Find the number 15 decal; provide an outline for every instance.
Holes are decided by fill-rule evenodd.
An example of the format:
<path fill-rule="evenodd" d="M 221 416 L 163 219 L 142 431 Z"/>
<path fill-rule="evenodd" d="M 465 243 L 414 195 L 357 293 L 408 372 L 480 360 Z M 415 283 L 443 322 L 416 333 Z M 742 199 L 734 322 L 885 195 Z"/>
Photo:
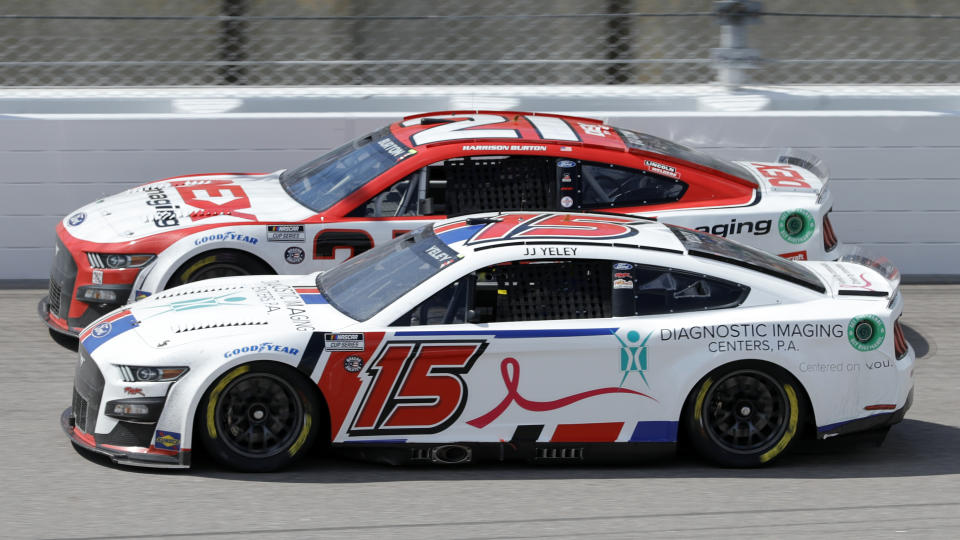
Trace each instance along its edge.
<path fill-rule="evenodd" d="M 637 226 L 649 224 L 649 220 L 617 216 L 587 216 L 572 214 L 524 214 L 518 213 L 498 217 L 498 221 L 485 227 L 466 242 L 469 245 L 498 240 L 518 238 L 535 240 L 540 239 L 605 239 L 610 240 L 629 237 L 637 234 Z"/>
<path fill-rule="evenodd" d="M 457 420 L 466 405 L 468 389 L 462 376 L 468 373 L 488 344 L 483 340 L 466 340 L 462 341 L 405 341 L 387 343 L 365 371 L 366 375 L 371 378 L 348 430 L 348 435 L 421 434 L 437 433 L 444 430 Z"/>

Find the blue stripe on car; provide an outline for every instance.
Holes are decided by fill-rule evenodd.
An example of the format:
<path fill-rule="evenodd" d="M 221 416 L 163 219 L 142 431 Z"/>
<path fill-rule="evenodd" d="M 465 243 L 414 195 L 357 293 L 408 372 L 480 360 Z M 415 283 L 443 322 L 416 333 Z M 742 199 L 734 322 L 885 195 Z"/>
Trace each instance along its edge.
<path fill-rule="evenodd" d="M 567 337 L 577 337 L 610 335 L 616 332 L 618 328 L 596 328 L 592 329 L 566 329 L 544 330 L 462 330 L 440 331 L 401 331 L 395 332 L 395 336 L 446 336 L 469 335 L 492 336 L 503 339 L 522 338 Z"/>
<path fill-rule="evenodd" d="M 96 326 L 90 335 L 83 340 L 83 346 L 88 353 L 93 353 L 94 350 L 108 341 L 122 334 L 136 326 L 136 318 L 131 314 L 107 323 L 101 323 Z M 102 335 L 96 335 L 99 329 L 104 329 Z"/>
<path fill-rule="evenodd" d="M 487 225 L 481 224 L 479 225 L 468 226 L 451 230 L 439 234 L 436 236 L 448 245 L 469 239 Z"/>
<path fill-rule="evenodd" d="M 629 442 L 675 442 L 677 438 L 678 422 L 672 421 L 641 421 L 637 423 Z"/>

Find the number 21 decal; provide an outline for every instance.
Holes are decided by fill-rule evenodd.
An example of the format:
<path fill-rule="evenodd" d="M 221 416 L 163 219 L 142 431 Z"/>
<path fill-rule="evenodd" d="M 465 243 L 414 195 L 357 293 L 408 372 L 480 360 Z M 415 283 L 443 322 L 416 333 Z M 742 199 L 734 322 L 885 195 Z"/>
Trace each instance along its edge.
<path fill-rule="evenodd" d="M 505 122 L 505 117 L 489 114 L 453 115 L 435 115 L 430 118 L 447 118 L 460 120 L 452 120 L 448 123 L 443 123 L 419 132 L 413 135 L 412 142 L 416 145 L 422 145 L 436 142 L 472 138 L 497 138 L 516 139 L 520 136 L 515 129 L 467 129 Z M 405 121 L 402 125 L 407 126 L 420 124 L 421 118 Z"/>
<path fill-rule="evenodd" d="M 463 378 L 487 346 L 486 340 L 457 340 L 453 341 L 405 341 L 388 343 L 364 371 L 370 380 L 348 430 L 348 435 L 357 436 L 394 434 L 426 434 L 441 432 L 458 419 L 466 404 L 468 389 Z"/>
<path fill-rule="evenodd" d="M 518 139 L 521 135 L 514 129 L 502 128 L 498 129 L 492 128 L 476 129 L 485 126 L 490 126 L 506 122 L 506 118 L 499 115 L 478 113 L 480 114 L 453 114 L 431 115 L 430 119 L 450 119 L 450 121 L 442 123 L 414 134 L 412 138 L 413 145 L 422 145 L 444 141 L 472 139 Z M 524 116 L 527 121 L 537 132 L 540 138 L 545 140 L 576 141 L 581 140 L 570 126 L 562 119 L 554 117 Z M 419 117 L 401 123 L 405 127 L 420 125 L 423 119 Z"/>

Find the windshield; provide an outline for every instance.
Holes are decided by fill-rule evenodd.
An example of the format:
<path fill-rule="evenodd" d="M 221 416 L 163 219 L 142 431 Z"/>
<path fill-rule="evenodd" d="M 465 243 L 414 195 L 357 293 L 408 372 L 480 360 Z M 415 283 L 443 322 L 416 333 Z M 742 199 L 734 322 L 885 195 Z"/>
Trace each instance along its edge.
<path fill-rule="evenodd" d="M 711 258 L 752 269 L 781 278 L 820 292 L 825 292 L 825 287 L 817 276 L 803 265 L 738 243 L 724 238 L 693 230 L 667 225 L 683 244 L 690 254 Z"/>
<path fill-rule="evenodd" d="M 365 252 L 322 274 L 317 277 L 317 286 L 329 303 L 348 316 L 359 321 L 366 320 L 447 266 L 460 260 L 460 256 L 434 234 L 431 225 L 418 230 L 407 233 L 371 250 Z"/>
<path fill-rule="evenodd" d="M 389 128 L 384 128 L 376 132 L 364 136 L 333 150 L 322 156 L 298 168 L 284 172 L 280 178 L 281 184 L 290 196 L 305 206 L 316 212 L 323 212 L 345 197 L 362 187 L 400 161 L 416 152 L 402 144 L 390 134 Z"/>
<path fill-rule="evenodd" d="M 672 141 L 647 134 L 625 129 L 616 129 L 629 147 L 666 156 L 671 156 L 692 163 L 713 169 L 748 181 L 755 184 L 755 180 L 749 172 L 736 164 L 679 144 Z"/>

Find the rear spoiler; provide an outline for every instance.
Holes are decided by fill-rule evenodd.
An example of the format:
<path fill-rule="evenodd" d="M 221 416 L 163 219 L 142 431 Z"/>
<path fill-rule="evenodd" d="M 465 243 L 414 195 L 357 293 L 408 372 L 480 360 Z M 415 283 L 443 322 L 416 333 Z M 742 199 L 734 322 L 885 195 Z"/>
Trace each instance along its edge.
<path fill-rule="evenodd" d="M 777 162 L 801 167 L 809 171 L 818 177 L 822 181 L 822 186 L 817 195 L 817 202 L 820 203 L 827 190 L 827 185 L 829 181 L 829 172 L 826 166 L 819 157 L 807 151 L 791 148 L 785 148 L 777 158 Z"/>
<path fill-rule="evenodd" d="M 899 271 L 887 257 L 874 255 L 870 251 L 858 246 L 847 245 L 842 248 L 841 256 L 836 260 L 839 262 L 847 262 L 861 265 L 872 269 L 879 273 L 889 282 L 891 290 L 890 297 L 890 303 L 892 304 L 896 298 L 899 292 L 899 287 L 902 277 Z"/>

